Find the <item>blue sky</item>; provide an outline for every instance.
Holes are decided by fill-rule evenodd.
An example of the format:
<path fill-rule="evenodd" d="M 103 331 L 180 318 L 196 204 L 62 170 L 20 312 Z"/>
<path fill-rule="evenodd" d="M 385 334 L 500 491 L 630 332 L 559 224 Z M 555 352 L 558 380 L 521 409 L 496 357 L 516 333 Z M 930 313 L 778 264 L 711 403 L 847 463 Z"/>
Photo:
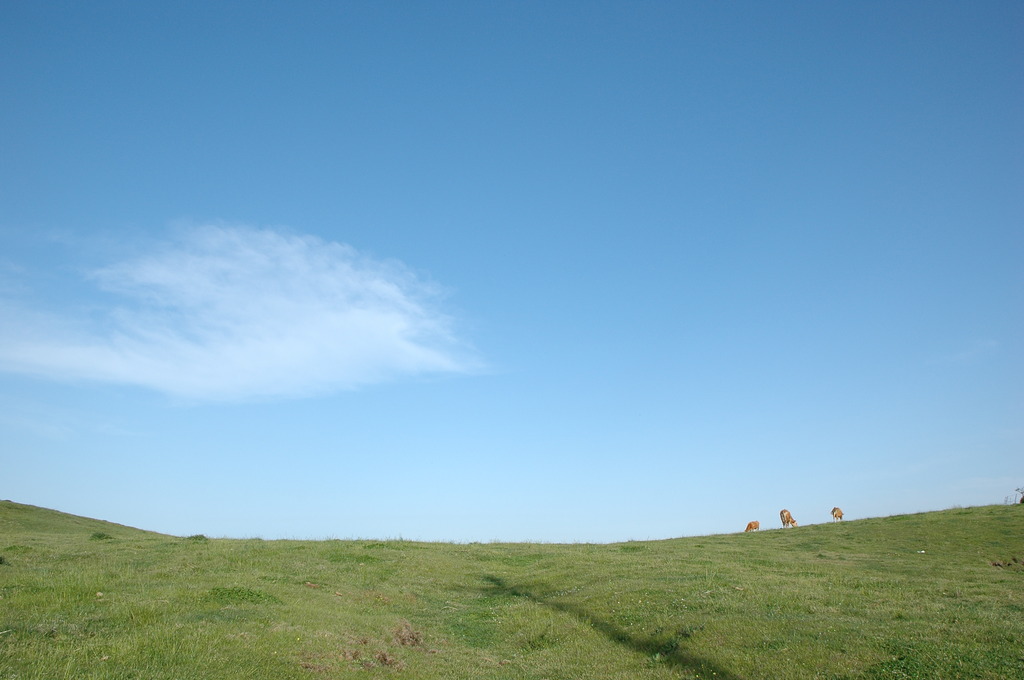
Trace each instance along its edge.
<path fill-rule="evenodd" d="M 604 542 L 738 531 L 751 519 L 773 528 L 784 506 L 803 524 L 828 521 L 833 504 L 852 518 L 1001 502 L 1024 482 L 1024 8 L 1020 3 L 293 2 L 0 3 L 0 444 L 0 497 L 173 534 L 277 538 L 398 538 L 451 541 Z"/>

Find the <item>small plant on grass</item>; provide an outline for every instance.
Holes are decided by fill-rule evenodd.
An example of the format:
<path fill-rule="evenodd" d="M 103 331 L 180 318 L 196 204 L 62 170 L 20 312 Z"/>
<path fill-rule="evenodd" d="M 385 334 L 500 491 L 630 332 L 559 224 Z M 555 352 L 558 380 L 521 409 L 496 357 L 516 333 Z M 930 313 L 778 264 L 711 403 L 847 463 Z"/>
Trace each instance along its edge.
<path fill-rule="evenodd" d="M 97 531 L 91 534 L 90 539 L 93 540 L 110 540 L 114 537 L 104 532 Z"/>

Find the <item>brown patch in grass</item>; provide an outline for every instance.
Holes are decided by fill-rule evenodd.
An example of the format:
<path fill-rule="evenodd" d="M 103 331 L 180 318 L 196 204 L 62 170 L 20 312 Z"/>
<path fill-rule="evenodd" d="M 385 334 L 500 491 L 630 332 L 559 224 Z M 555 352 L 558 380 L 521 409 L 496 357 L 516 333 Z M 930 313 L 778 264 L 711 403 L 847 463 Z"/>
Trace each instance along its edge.
<path fill-rule="evenodd" d="M 395 641 L 400 645 L 405 646 L 417 646 L 421 644 L 423 640 L 423 634 L 413 629 L 410 623 L 406 620 L 401 620 L 398 626 L 394 629 L 393 633 Z"/>
<path fill-rule="evenodd" d="M 1003 568 L 1018 569 L 1024 569 L 1024 563 L 1017 557 L 1013 557 L 1012 560 L 1001 561 L 999 560 L 990 562 L 992 566 Z"/>
<path fill-rule="evenodd" d="M 393 667 L 399 669 L 403 667 L 400 661 L 385 651 L 379 651 L 375 656 L 377 663 L 386 667 Z"/>
<path fill-rule="evenodd" d="M 308 662 L 300 662 L 300 667 L 311 672 L 320 673 L 326 673 L 330 671 L 330 667 L 324 665 L 316 664 Z"/>

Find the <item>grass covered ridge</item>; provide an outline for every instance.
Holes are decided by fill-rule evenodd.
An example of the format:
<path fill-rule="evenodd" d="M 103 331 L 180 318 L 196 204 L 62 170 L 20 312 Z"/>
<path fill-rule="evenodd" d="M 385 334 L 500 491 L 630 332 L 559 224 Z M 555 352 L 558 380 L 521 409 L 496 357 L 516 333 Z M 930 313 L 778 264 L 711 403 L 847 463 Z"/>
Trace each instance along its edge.
<path fill-rule="evenodd" d="M 1024 506 L 988 506 L 759 532 L 609 545 L 485 544 L 460 545 L 401 541 L 268 541 L 170 537 L 10 502 L 0 502 L 0 680 L 11 678 L 378 678 L 652 678 L 780 679 L 789 678 L 1024 678 Z"/>

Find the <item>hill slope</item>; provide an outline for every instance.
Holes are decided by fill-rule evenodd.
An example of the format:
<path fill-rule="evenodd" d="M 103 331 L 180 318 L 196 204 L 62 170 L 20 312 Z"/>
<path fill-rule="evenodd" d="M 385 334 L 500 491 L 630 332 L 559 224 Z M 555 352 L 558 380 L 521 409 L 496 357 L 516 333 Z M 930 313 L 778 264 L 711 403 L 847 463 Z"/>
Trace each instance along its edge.
<path fill-rule="evenodd" d="M 127 537 L 156 534 L 114 523 L 82 517 L 48 509 L 6 501 L 0 501 L 0 537 L 7 536 L 39 537 L 61 535 L 80 536 L 84 533 L 104 533 L 112 536 Z"/>
<path fill-rule="evenodd" d="M 991 506 L 741 534 L 610 545 L 485 544 L 459 545 L 408 542 L 212 540 L 172 537 L 0 501 L 0 677 L 57 678 L 362 678 L 403 676 L 417 678 L 1024 678 L 1024 506 Z"/>

